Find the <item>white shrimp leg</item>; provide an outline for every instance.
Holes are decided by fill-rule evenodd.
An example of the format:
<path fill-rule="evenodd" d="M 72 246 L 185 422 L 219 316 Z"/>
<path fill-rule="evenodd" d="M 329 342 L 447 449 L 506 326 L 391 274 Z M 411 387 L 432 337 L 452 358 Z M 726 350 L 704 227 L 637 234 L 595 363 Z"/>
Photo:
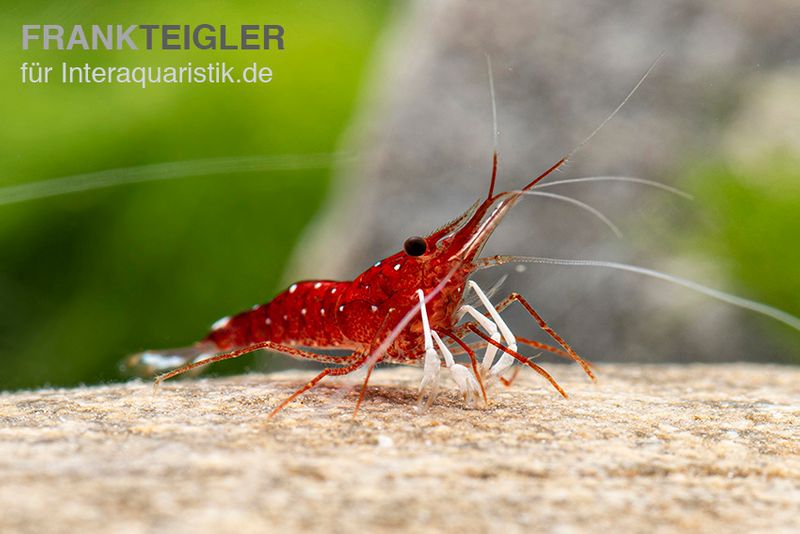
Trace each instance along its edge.
<path fill-rule="evenodd" d="M 423 370 L 423 377 L 419 387 L 419 402 L 422 403 L 424 390 L 427 386 L 431 385 L 431 392 L 428 398 L 427 406 L 433 401 L 438 389 L 438 374 L 441 367 L 441 361 L 433 345 L 432 336 L 424 299 L 424 294 L 421 289 L 417 291 L 419 296 L 421 305 L 420 312 L 423 324 L 425 354 Z"/>
<path fill-rule="evenodd" d="M 455 363 L 451 352 L 442 341 L 438 333 L 432 330 L 430 326 L 422 290 L 417 290 L 421 306 L 420 311 L 422 319 L 425 351 L 425 356 L 423 370 L 423 378 L 420 384 L 420 402 L 422 402 L 424 389 L 429 385 L 432 389 L 427 404 L 432 402 L 438 389 L 438 374 L 441 367 L 441 360 L 433 344 L 434 338 L 440 351 L 444 357 L 446 366 L 450 372 L 451 376 L 467 402 L 471 403 L 472 397 L 480 395 L 480 387 L 476 379 L 469 370 L 463 365 Z"/>
<path fill-rule="evenodd" d="M 458 313 L 462 316 L 466 313 L 472 316 L 487 332 L 493 340 L 499 342 L 501 337 L 509 349 L 516 352 L 517 348 L 516 338 L 484 292 L 475 281 L 469 280 L 468 285 L 476 294 L 489 313 L 491 320 L 479 312 L 473 307 L 468 305 L 462 306 Z M 490 376 L 501 376 L 514 364 L 514 358 L 504 351 L 500 359 L 492 365 L 497 348 L 490 344 L 487 349 L 483 362 L 483 368 L 489 372 Z"/>
<path fill-rule="evenodd" d="M 459 318 L 463 317 L 463 315 L 468 314 L 477 321 L 490 336 L 493 341 L 500 342 L 502 338 L 501 334 L 498 329 L 496 324 L 478 311 L 472 305 L 464 305 L 458 310 Z M 494 345 L 488 344 L 482 361 L 483 373 L 488 373 L 492 366 L 496 354 L 498 350 Z"/>
<path fill-rule="evenodd" d="M 445 345 L 436 331 L 430 331 L 433 337 L 439 350 L 444 356 L 446 366 L 450 371 L 452 378 L 463 395 L 467 403 L 471 405 L 472 397 L 476 399 L 480 398 L 481 392 L 480 385 L 470 370 L 464 365 L 455 363 L 451 352 L 447 346 Z"/>

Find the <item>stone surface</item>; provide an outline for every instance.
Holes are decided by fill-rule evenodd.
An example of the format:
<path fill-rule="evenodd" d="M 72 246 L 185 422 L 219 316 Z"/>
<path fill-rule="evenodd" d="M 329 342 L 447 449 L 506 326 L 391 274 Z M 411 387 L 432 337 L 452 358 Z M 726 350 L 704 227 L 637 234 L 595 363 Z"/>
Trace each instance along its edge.
<path fill-rule="evenodd" d="M 266 411 L 311 376 L 305 372 L 168 382 L 155 398 L 148 383 L 137 382 L 73 389 L 0 394 L 0 531 L 173 532 L 357 531 L 386 532 L 400 529 L 474 532 L 571 531 L 587 529 L 613 531 L 789 531 L 800 527 L 800 370 L 788 367 L 734 364 L 675 366 L 599 365 L 600 383 L 592 385 L 575 366 L 547 365 L 572 397 L 564 401 L 538 376 L 525 372 L 512 389 L 493 389 L 489 408 L 467 409 L 449 385 L 429 411 L 415 410 L 415 391 L 420 375 L 416 369 L 377 370 L 363 411 L 353 421 L 354 392 L 349 381 L 311 391 L 267 424 Z"/>

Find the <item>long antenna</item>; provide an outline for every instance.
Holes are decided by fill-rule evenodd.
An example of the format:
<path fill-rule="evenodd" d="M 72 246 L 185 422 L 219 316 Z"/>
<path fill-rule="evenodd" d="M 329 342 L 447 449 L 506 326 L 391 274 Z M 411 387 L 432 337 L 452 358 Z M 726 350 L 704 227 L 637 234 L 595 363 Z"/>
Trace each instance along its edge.
<path fill-rule="evenodd" d="M 497 256 L 483 260 L 483 266 L 488 267 L 510 263 L 532 263 L 569 266 L 601 267 L 631 272 L 658 279 L 681 286 L 729 304 L 764 315 L 783 323 L 795 329 L 800 331 L 800 319 L 780 309 L 755 301 L 736 296 L 698 283 L 690 280 L 650 269 L 632 265 L 609 261 L 518 256 Z"/>
<path fill-rule="evenodd" d="M 353 158 L 345 153 L 311 153 L 305 154 L 266 155 L 223 157 L 149 164 L 139 166 L 106 170 L 62 177 L 3 187 L 0 187 L 0 205 L 8 204 L 125 184 L 221 174 L 238 173 L 250 173 L 287 170 L 300 170 L 325 168 Z"/>
<path fill-rule="evenodd" d="M 661 52 L 644 74 L 621 102 L 589 135 L 566 155 L 523 188 L 523 190 L 528 190 L 544 178 L 563 165 L 569 160 L 593 138 L 621 109 L 630 99 L 664 56 L 664 52 Z"/>

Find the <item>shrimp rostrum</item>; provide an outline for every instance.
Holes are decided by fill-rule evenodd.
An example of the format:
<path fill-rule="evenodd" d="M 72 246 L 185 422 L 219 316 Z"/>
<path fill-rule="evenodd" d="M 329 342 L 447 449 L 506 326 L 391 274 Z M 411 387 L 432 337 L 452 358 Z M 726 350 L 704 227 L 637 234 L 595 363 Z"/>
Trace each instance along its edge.
<path fill-rule="evenodd" d="M 643 76 L 614 112 L 577 147 L 519 190 L 496 192 L 497 150 L 493 154 L 489 193 L 460 216 L 427 236 L 406 238 L 402 250 L 375 263 L 351 281 L 316 280 L 297 282 L 265 304 L 216 322 L 205 339 L 185 349 L 141 352 L 128 358 L 128 365 L 156 372 L 170 370 L 156 378 L 156 386 L 167 379 L 208 364 L 263 349 L 330 365 L 271 410 L 271 418 L 289 403 L 328 376 L 367 372 L 355 410 L 361 404 L 371 371 L 379 362 L 421 366 L 420 400 L 433 401 L 441 375 L 450 375 L 467 402 L 482 399 L 487 402 L 487 386 L 493 382 L 509 384 L 522 364 L 545 378 L 564 398 L 568 396 L 548 372 L 518 351 L 522 344 L 576 361 L 593 380 L 593 369 L 547 323 L 524 297 L 513 292 L 495 306 L 481 287 L 470 278 L 476 270 L 512 262 L 529 262 L 616 268 L 656 277 L 767 315 L 800 329 L 800 320 L 784 312 L 675 277 L 646 269 L 617 263 L 513 256 L 480 257 L 483 247 L 509 211 L 524 195 L 539 194 L 570 200 L 551 193 L 540 193 L 535 190 L 559 182 L 541 182 L 569 160 L 623 105 L 643 81 Z M 515 335 L 500 315 L 503 309 L 517 301 L 553 342 L 548 344 Z M 318 352 L 314 349 L 345 349 L 348 354 L 339 356 Z M 455 362 L 454 353 L 469 356 L 469 366 Z M 464 341 L 467 335 L 478 336 L 479 344 Z"/>

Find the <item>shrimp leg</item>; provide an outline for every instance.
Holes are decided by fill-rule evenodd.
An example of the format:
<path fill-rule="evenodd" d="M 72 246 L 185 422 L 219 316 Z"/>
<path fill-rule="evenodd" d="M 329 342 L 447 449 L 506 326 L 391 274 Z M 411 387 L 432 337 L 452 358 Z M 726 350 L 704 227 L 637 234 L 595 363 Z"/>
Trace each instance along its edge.
<path fill-rule="evenodd" d="M 299 396 L 317 385 L 324 377 L 329 375 L 334 376 L 338 376 L 348 374 L 357 370 L 361 367 L 368 358 L 369 354 L 364 354 L 354 353 L 355 361 L 346 367 L 336 368 L 329 368 L 325 369 L 303 386 L 297 390 L 272 410 L 268 416 L 270 420 L 287 405 L 293 400 Z"/>
<path fill-rule="evenodd" d="M 597 379 L 592 371 L 589 362 L 580 357 L 562 337 L 553 330 L 533 308 L 522 295 L 516 293 L 512 293 L 502 301 L 500 305 L 504 308 L 514 301 L 519 302 L 525 309 L 536 321 L 540 328 L 562 347 L 569 357 L 581 365 L 586 374 L 594 381 Z"/>
<path fill-rule="evenodd" d="M 502 345 L 481 331 L 477 326 L 470 324 L 468 329 L 483 339 L 491 345 L 509 355 L 521 363 L 526 365 L 548 380 L 551 384 L 564 398 L 568 398 L 567 394 L 549 373 L 539 366 L 533 363 L 530 359 L 523 356 L 507 347 Z"/>
<path fill-rule="evenodd" d="M 269 341 L 264 341 L 226 352 L 204 359 L 190 363 L 166 373 L 160 375 L 155 378 L 154 385 L 154 393 L 163 381 L 208 364 L 238 357 L 262 349 L 267 349 L 286 354 L 293 357 L 341 365 L 346 365 L 351 363 L 356 355 L 353 354 L 342 357 L 337 357 L 309 352 L 289 346 Z"/>
<path fill-rule="evenodd" d="M 438 373 L 441 366 L 441 361 L 437 352 L 437 348 L 444 358 L 446 368 L 450 371 L 451 376 L 462 393 L 466 402 L 471 403 L 473 396 L 478 397 L 483 390 L 482 386 L 464 365 L 455 363 L 451 352 L 443 342 L 437 332 L 431 329 L 422 290 L 417 290 L 420 301 L 420 312 L 422 319 L 425 349 L 424 373 L 420 388 L 420 404 L 422 403 L 424 390 L 428 384 L 432 384 L 432 390 L 428 398 L 427 406 L 431 404 L 438 389 Z"/>
<path fill-rule="evenodd" d="M 501 312 L 511 304 L 516 301 L 520 303 L 525 309 L 537 322 L 541 329 L 553 338 L 564 350 L 526 338 L 518 337 L 516 339 L 519 343 L 563 357 L 568 358 L 579 363 L 590 378 L 594 381 L 597 379 L 591 369 L 592 364 L 579 356 L 575 352 L 566 342 L 566 341 L 551 328 L 523 297 L 517 293 L 512 293 L 504 299 L 494 308 L 497 313 Z M 462 336 L 471 330 L 471 326 L 484 326 L 482 322 L 473 321 L 460 325 L 454 332 L 457 336 Z M 491 316 L 491 312 L 482 315 L 486 320 Z M 496 341 L 500 341 L 496 334 L 493 338 Z"/>

